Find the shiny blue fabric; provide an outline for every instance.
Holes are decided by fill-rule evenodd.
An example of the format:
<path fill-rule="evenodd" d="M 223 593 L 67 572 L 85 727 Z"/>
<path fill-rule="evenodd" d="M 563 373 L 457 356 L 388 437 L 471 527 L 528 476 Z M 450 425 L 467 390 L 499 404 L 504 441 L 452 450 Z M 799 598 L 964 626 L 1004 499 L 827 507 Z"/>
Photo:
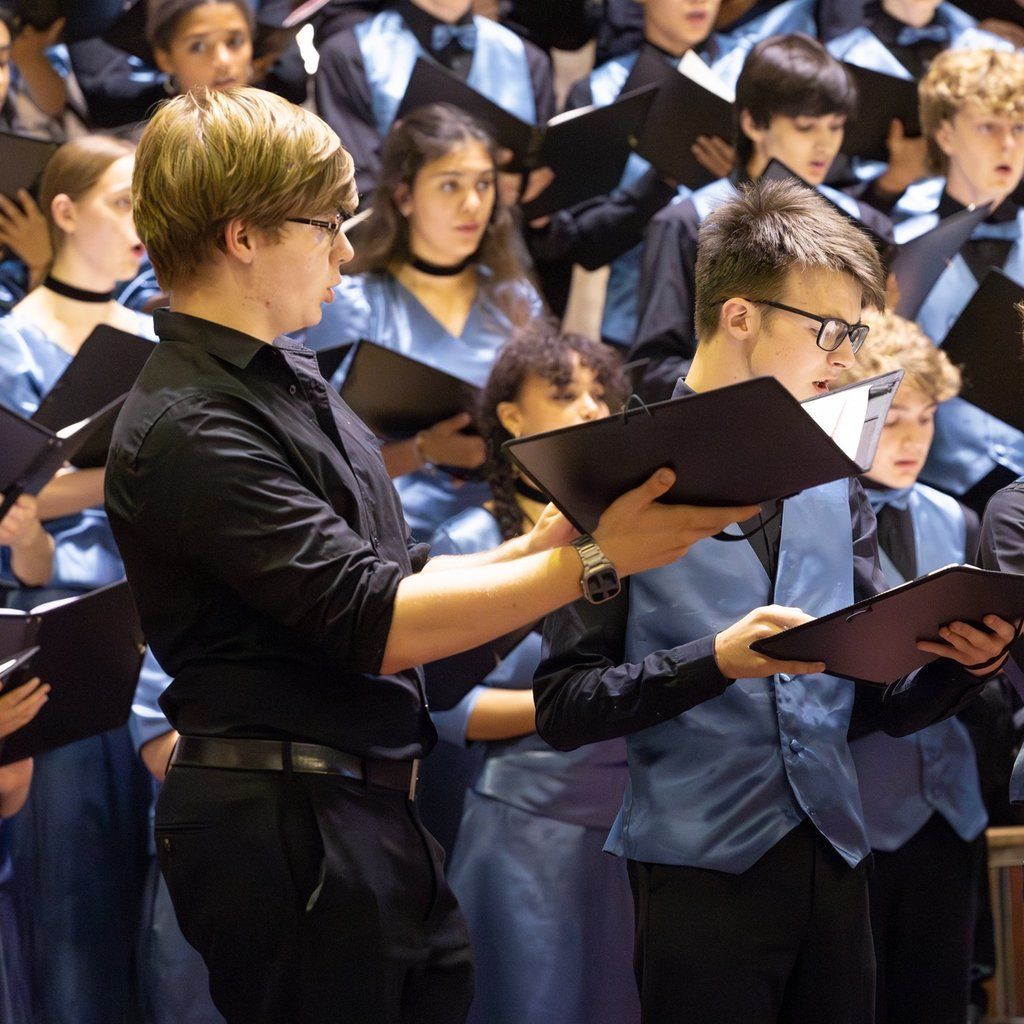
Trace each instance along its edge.
<path fill-rule="evenodd" d="M 639 290 L 641 246 L 637 245 L 611 262 L 607 285 L 601 332 L 602 338 L 621 346 L 630 346 L 637 326 L 637 298 Z M 609 105 L 618 97 L 637 59 L 639 51 L 634 51 L 611 59 L 592 72 L 589 79 L 593 104 L 599 107 Z M 729 37 L 715 34 L 708 42 L 709 47 L 719 55 L 710 66 L 727 81 L 733 77 L 728 59 L 733 43 Z M 628 159 L 618 188 L 623 188 L 633 183 L 649 170 L 652 165 L 634 152 Z M 678 197 L 687 198 L 692 191 L 685 186 L 679 186 Z"/>
<path fill-rule="evenodd" d="M 473 1024 L 625 1024 L 639 1020 L 638 998 L 632 973 L 633 909 L 624 863 L 602 853 L 603 840 L 619 806 L 626 776 L 625 745 L 622 739 L 598 743 L 566 753 L 553 750 L 535 734 L 485 745 L 484 766 L 466 800 L 463 817 L 448 876 L 468 922 L 476 956 L 476 997 L 468 1020 Z M 462 513 L 439 529 L 431 549 L 438 554 L 463 554 L 491 549 L 502 542 L 500 529 L 492 514 L 478 507 Z M 487 685 L 529 689 L 540 657 L 540 637 L 532 632 L 483 683 Z M 464 739 L 468 712 L 460 712 Z"/>
<path fill-rule="evenodd" d="M 857 769 L 867 831 L 872 849 L 890 852 L 901 848 L 938 811 L 965 843 L 977 837 L 987 822 L 973 746 L 966 727 L 953 717 L 906 737 L 895 738 L 876 731 L 853 742 L 851 748 Z M 966 526 L 962 510 L 954 499 L 919 483 L 911 489 L 908 504 L 913 523 L 918 575 L 965 560 Z M 887 555 L 881 552 L 882 568 L 890 587 L 906 582 Z"/>
<path fill-rule="evenodd" d="M 1024 434 L 959 398 L 942 403 L 937 412 L 935 436 L 928 460 L 922 473 L 923 480 L 953 494 L 963 494 L 999 465 L 1018 473 L 1024 473 Z M 959 253 L 941 274 L 919 310 L 916 320 L 922 329 L 936 344 L 941 345 L 946 335 L 977 289 L 978 282 Z M 895 226 L 896 243 L 902 244 L 934 227 L 938 221 L 937 208 L 945 180 L 938 178 L 917 183 L 909 188 L 900 201 L 895 212 L 904 218 Z M 1017 283 L 1024 284 L 1024 212 L 1022 208 L 1015 222 L 994 227 L 1007 231 L 1014 241 L 1002 270 Z M 992 226 L 982 224 L 975 236 L 990 235 Z"/>
<path fill-rule="evenodd" d="M 855 770 L 846 737 L 855 693 L 853 683 L 824 674 L 735 680 L 724 693 L 667 722 L 627 736 L 630 776 L 622 809 L 607 847 L 636 860 L 743 873 L 807 816 L 849 865 L 856 865 L 869 852 Z M 775 590 L 753 548 L 746 542 L 701 541 L 675 563 L 631 578 L 625 657 L 629 662 L 723 630 L 754 608 L 772 603 L 800 608 L 818 617 L 853 601 L 853 562 L 848 480 L 805 491 L 785 502 Z"/>
<path fill-rule="evenodd" d="M 316 351 L 364 339 L 404 354 L 482 388 L 498 352 L 513 330 L 512 325 L 486 288 L 482 288 L 459 337 L 453 337 L 396 278 L 388 274 L 365 274 L 344 277 L 336 288 L 334 302 L 325 306 L 321 322 L 306 332 L 305 342 Z M 463 481 L 443 472 L 416 471 L 394 480 L 413 538 L 425 542 L 439 525 L 465 508 L 482 504 L 490 495 L 485 483 Z M 541 300 L 526 281 L 499 286 L 525 295 L 535 316 L 541 312 Z M 338 388 L 342 384 L 348 364 L 341 365 L 331 382 Z"/>
<path fill-rule="evenodd" d="M 396 11 L 386 10 L 356 26 L 354 32 L 363 60 L 365 77 L 369 87 L 375 122 L 382 137 L 389 131 L 418 57 L 430 58 Z M 523 41 L 511 31 L 487 18 L 475 16 L 473 21 L 477 31 L 477 41 L 467 83 L 475 89 L 510 113 L 531 124 L 536 121 L 536 107 Z"/>
<path fill-rule="evenodd" d="M 888 48 L 867 27 L 861 26 L 838 37 L 827 44 L 827 49 L 837 58 L 852 64 L 906 79 L 913 77 Z M 950 49 L 966 49 L 989 48 L 1011 51 L 1015 48 L 1006 40 L 978 28 L 976 20 L 965 12 L 948 3 L 941 3 L 936 10 L 932 24 L 947 30 Z"/>
<path fill-rule="evenodd" d="M 10 257 L 0 261 L 0 316 L 7 314 L 26 294 L 28 281 L 28 273 L 24 263 L 14 257 Z"/>
<path fill-rule="evenodd" d="M 134 1004 L 136 983 L 131 969 L 146 858 L 147 810 L 150 798 L 149 776 L 136 758 L 126 726 L 69 745 L 36 758 L 33 782 L 25 808 L 12 821 L 14 876 L 11 886 L 26 954 L 36 1018 L 49 1024 L 105 1024 L 126 1018 Z M 55 540 L 54 574 L 46 587 L 12 590 L 7 605 L 27 609 L 48 600 L 82 593 L 125 576 L 105 515 L 99 508 L 44 524 Z M 37 328 L 14 315 L 0 319 L 0 403 L 29 416 L 72 358 Z M 142 672 L 167 680 L 150 653 Z M 137 332 L 154 338 L 150 318 L 139 316 Z"/>

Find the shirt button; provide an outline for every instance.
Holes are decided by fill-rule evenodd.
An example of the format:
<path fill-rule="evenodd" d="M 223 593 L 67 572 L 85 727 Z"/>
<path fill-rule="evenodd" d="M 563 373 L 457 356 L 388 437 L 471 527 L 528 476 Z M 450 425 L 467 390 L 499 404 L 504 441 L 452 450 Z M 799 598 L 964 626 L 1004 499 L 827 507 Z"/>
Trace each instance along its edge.
<path fill-rule="evenodd" d="M 792 739 L 789 744 L 790 750 L 794 753 L 800 753 L 804 749 L 802 744 L 796 739 Z"/>
<path fill-rule="evenodd" d="M 779 676 L 779 680 L 782 682 L 790 682 L 792 677 L 788 674 L 782 673 Z"/>
<path fill-rule="evenodd" d="M 297 395 L 297 386 L 294 384 L 290 384 L 288 390 L 289 394 L 293 396 Z"/>

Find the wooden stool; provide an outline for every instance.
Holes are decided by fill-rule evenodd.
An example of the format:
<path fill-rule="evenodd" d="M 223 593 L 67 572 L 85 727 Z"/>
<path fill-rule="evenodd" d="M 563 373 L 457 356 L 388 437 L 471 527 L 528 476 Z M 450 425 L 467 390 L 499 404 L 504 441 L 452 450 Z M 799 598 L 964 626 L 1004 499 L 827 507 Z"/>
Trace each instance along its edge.
<path fill-rule="evenodd" d="M 988 864 L 995 935 L 996 955 L 995 974 L 990 985 L 991 999 L 990 1013 L 984 1020 L 990 1024 L 1024 1024 L 1024 827 L 1002 827 L 987 829 Z"/>

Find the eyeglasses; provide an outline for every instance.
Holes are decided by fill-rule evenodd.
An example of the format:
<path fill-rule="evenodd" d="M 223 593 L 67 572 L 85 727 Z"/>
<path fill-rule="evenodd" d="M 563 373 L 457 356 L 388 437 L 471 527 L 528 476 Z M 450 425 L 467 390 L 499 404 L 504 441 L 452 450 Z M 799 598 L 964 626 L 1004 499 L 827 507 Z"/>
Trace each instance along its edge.
<path fill-rule="evenodd" d="M 828 353 L 837 350 L 848 336 L 853 354 L 855 355 L 863 345 L 870 330 L 870 326 L 862 323 L 852 324 L 838 317 L 823 317 L 807 311 L 770 300 L 756 300 L 744 299 L 744 301 L 765 305 L 802 316 L 818 322 L 820 325 L 816 339 L 817 346 Z"/>
<path fill-rule="evenodd" d="M 330 221 L 298 217 L 286 218 L 287 222 L 298 223 L 313 226 L 327 232 L 333 241 L 341 230 L 344 219 L 343 214 L 339 213 Z"/>

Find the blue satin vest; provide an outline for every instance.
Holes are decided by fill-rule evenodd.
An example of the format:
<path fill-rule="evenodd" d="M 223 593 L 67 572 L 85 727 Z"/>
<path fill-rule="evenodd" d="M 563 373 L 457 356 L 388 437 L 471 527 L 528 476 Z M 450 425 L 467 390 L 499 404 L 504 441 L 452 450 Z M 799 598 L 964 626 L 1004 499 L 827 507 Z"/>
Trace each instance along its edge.
<path fill-rule="evenodd" d="M 632 343 L 637 325 L 637 298 L 639 290 L 641 249 L 639 244 L 612 261 L 607 285 L 601 332 L 603 339 L 627 348 Z M 612 59 L 593 71 L 589 78 L 592 100 L 595 106 L 606 106 L 615 101 L 624 86 L 637 59 L 639 50 Z M 651 165 L 636 153 L 632 153 L 627 162 L 619 187 L 623 188 L 633 183 L 649 170 Z M 714 35 L 711 41 L 717 51 L 724 54 L 711 65 L 716 72 L 727 66 L 728 51 L 733 45 L 729 37 Z M 677 194 L 679 198 L 687 198 L 692 192 L 685 186 L 680 186 Z M 728 79 L 732 75 L 724 73 L 723 78 Z"/>
<path fill-rule="evenodd" d="M 486 288 L 482 288 L 459 337 L 452 336 L 397 279 L 386 273 L 345 276 L 335 290 L 334 302 L 324 306 L 322 322 L 306 332 L 305 343 L 315 350 L 366 339 L 428 364 L 482 388 L 498 352 L 512 332 L 512 324 Z M 461 510 L 484 503 L 491 495 L 485 483 L 458 480 L 443 471 L 431 474 L 421 471 L 401 476 L 394 481 L 410 528 L 416 540 L 428 540 L 436 528 Z M 507 283 L 500 288 L 520 292 L 535 316 L 541 312 L 541 301 L 532 287 L 524 281 Z M 344 362 L 331 382 L 340 388 L 348 365 Z"/>
<path fill-rule="evenodd" d="M 431 58 L 396 11 L 386 10 L 354 27 L 354 32 L 363 60 L 365 75 L 370 91 L 375 122 L 382 137 L 389 131 L 418 57 Z M 536 107 L 524 43 L 516 34 L 487 18 L 475 16 L 473 20 L 477 30 L 477 42 L 467 82 L 472 87 L 513 115 L 531 124 L 536 122 Z"/>
<path fill-rule="evenodd" d="M 570 752 L 556 751 L 535 733 L 507 741 L 487 742 L 484 765 L 473 787 L 475 792 L 534 814 L 603 831 L 610 829 L 621 802 L 627 774 L 625 740 L 615 739 L 587 745 Z M 484 509 L 479 507 L 466 510 L 442 526 L 431 543 L 433 554 L 465 554 L 493 549 L 503 541 L 496 519 Z M 531 688 L 535 670 L 541 659 L 541 637 L 534 631 L 483 681 L 484 685 L 523 689 Z M 442 731 L 462 730 L 460 737 L 450 736 L 454 742 L 465 742 L 465 725 L 474 702 L 472 694 L 453 710 L 431 715 Z"/>
<path fill-rule="evenodd" d="M 953 717 L 906 737 L 895 738 L 876 731 L 850 744 L 858 774 L 868 836 L 873 849 L 892 852 L 906 844 L 937 810 L 964 841 L 974 840 L 988 823 L 972 743 L 966 727 Z M 909 509 L 913 523 L 918 575 L 965 560 L 966 528 L 962 510 L 953 498 L 918 483 L 910 494 Z M 883 550 L 881 556 L 882 567 L 890 587 L 906 582 Z"/>
<path fill-rule="evenodd" d="M 1024 434 L 958 397 L 941 404 L 937 412 L 935 438 L 921 478 L 950 493 L 963 494 L 1000 464 L 1018 474 L 1024 472 Z M 977 289 L 978 283 L 963 258 L 958 253 L 945 269 L 927 296 L 916 318 L 923 331 L 939 346 Z M 896 242 L 901 244 L 933 228 L 939 221 L 937 210 L 945 179 L 935 178 L 912 185 L 900 200 L 895 213 L 905 218 L 895 228 Z M 1018 214 L 1016 224 L 1007 225 L 1015 240 L 1003 267 L 1005 273 L 1020 284 L 1024 284 L 1024 212 L 1023 208 Z"/>
<path fill-rule="evenodd" d="M 849 681 L 822 675 L 735 680 L 724 693 L 671 720 L 626 737 L 630 774 L 623 806 L 606 848 L 641 861 L 694 866 L 736 873 L 746 870 L 807 816 L 847 862 L 855 866 L 869 852 L 855 770 L 847 739 L 855 687 Z M 723 630 L 753 609 L 771 603 L 799 607 L 815 617 L 839 609 L 853 601 L 853 561 L 848 480 L 806 491 L 785 502 L 776 590 L 749 543 L 702 540 L 675 563 L 631 578 L 625 657 L 629 662 Z"/>

